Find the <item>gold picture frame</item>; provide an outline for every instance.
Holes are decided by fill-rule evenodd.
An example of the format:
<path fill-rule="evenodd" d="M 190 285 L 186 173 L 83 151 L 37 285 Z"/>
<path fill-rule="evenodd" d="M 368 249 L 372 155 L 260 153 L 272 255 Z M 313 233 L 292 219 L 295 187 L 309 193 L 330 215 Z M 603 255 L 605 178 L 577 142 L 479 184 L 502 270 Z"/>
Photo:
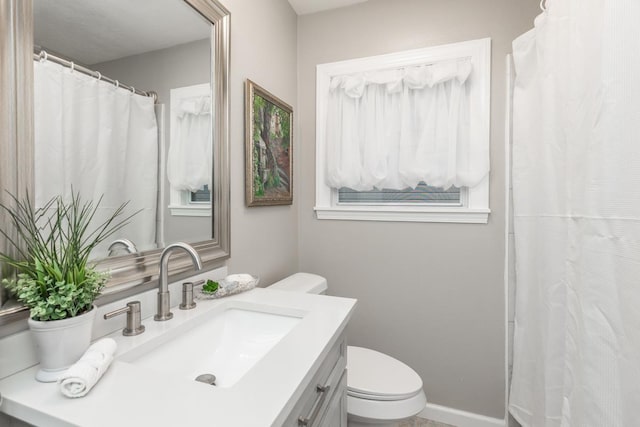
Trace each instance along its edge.
<path fill-rule="evenodd" d="M 245 122 L 246 202 L 247 207 L 293 204 L 293 111 L 292 107 L 252 81 L 247 78 L 245 88 Z"/>

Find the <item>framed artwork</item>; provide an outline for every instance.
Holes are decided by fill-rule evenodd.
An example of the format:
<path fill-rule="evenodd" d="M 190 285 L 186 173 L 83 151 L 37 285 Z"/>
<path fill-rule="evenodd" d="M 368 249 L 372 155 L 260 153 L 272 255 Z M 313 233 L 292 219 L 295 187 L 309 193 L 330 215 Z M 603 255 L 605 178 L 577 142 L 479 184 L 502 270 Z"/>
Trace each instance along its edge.
<path fill-rule="evenodd" d="M 292 130 L 293 118 L 293 108 L 247 78 L 245 89 L 245 101 L 246 175 L 246 204 L 250 207 L 254 206 L 285 205 L 292 204 L 293 176 L 292 172 L 293 146 Z"/>

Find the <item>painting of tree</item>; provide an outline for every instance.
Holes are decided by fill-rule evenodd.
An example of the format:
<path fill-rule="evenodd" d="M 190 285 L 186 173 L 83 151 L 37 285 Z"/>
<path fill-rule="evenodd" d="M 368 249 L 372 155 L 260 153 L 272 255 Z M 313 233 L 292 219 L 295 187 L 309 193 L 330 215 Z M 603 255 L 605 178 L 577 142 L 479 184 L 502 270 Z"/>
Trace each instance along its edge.
<path fill-rule="evenodd" d="M 246 92 L 246 147 L 247 163 L 246 168 L 247 178 L 246 190 L 247 206 L 253 206 L 287 204 L 292 204 L 292 140 L 291 136 L 292 114 L 291 107 L 251 81 L 247 79 Z"/>

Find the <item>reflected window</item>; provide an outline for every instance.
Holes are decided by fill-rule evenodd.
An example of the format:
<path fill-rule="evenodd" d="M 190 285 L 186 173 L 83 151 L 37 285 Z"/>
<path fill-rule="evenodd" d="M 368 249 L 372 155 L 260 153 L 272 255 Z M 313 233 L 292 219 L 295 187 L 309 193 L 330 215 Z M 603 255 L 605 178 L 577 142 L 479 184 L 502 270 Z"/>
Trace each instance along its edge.
<path fill-rule="evenodd" d="M 198 190 L 194 192 L 190 192 L 190 203 L 207 203 L 207 204 L 211 202 L 211 193 L 208 185 L 204 185 L 203 188 Z"/>
<path fill-rule="evenodd" d="M 170 189 L 170 198 L 169 209 L 172 216 L 211 216 L 211 195 L 210 188 L 212 164 L 211 125 L 211 88 L 209 83 L 184 87 L 175 88 L 170 91 L 170 132 L 171 136 L 168 149 L 166 171 Z"/>

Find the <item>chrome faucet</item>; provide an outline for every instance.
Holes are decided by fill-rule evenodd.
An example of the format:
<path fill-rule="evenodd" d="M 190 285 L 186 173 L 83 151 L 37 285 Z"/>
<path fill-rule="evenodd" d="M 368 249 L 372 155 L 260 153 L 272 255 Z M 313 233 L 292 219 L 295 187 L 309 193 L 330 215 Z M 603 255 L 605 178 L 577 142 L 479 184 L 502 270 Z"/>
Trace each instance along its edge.
<path fill-rule="evenodd" d="M 119 246 L 123 247 L 127 252 L 132 254 L 138 252 L 136 245 L 130 240 L 125 238 L 121 238 L 123 239 L 118 239 L 114 241 L 109 245 L 108 252 L 108 256 L 113 255 L 116 250 Z"/>
<path fill-rule="evenodd" d="M 185 243 L 179 242 L 168 245 L 164 249 L 160 258 L 160 271 L 158 281 L 159 287 L 158 294 L 157 313 L 154 317 L 154 320 L 159 321 L 163 321 L 171 319 L 173 315 L 170 310 L 170 294 L 168 288 L 168 266 L 169 258 L 174 251 L 178 249 L 184 250 L 190 255 L 196 270 L 202 270 L 202 261 L 198 253 L 193 247 Z"/>

